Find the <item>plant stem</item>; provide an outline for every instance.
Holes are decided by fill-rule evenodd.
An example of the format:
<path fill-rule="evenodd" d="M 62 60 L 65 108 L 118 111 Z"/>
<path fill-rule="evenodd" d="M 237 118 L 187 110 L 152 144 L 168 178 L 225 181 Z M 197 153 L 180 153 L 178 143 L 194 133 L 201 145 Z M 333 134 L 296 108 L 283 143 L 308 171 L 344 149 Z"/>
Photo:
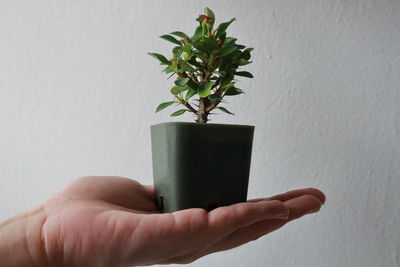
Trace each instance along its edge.
<path fill-rule="evenodd" d="M 197 112 L 197 118 L 196 122 L 199 123 L 206 123 L 208 120 L 208 112 L 206 111 L 207 109 L 207 99 L 205 98 L 200 98 L 199 101 L 199 108 Z"/>

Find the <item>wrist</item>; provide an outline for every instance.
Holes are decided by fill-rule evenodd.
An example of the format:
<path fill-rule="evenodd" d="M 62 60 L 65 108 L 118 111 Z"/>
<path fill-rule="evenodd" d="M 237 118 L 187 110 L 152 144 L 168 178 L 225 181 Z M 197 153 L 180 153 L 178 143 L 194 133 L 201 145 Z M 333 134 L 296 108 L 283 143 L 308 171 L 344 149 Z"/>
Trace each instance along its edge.
<path fill-rule="evenodd" d="M 47 262 L 42 234 L 42 229 L 46 218 L 45 213 L 42 207 L 39 207 L 32 210 L 25 212 L 7 220 L 0 222 L 0 257 L 2 266 L 8 266 L 12 267 L 16 266 L 20 267 L 27 266 L 39 266 L 43 267 L 48 266 Z"/>

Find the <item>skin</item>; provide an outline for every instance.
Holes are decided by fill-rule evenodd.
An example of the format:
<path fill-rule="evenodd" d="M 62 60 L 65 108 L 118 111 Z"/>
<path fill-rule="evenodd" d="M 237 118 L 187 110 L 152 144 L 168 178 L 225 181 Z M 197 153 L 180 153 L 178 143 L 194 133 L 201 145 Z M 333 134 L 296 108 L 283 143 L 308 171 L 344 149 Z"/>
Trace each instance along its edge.
<path fill-rule="evenodd" d="M 138 266 L 177 263 L 189 263 L 208 254 L 233 248 L 255 240 L 306 214 L 317 212 L 325 201 L 325 196 L 321 191 L 311 188 L 292 191 L 268 198 L 263 198 L 216 209 L 210 212 L 200 209 L 189 209 L 171 213 L 160 214 L 157 210 L 154 200 L 153 186 L 144 186 L 131 179 L 119 177 L 84 177 L 75 180 L 51 198 L 38 207 L 0 223 L 0 257 L 4 266 L 38 266 L 67 267 Z"/>

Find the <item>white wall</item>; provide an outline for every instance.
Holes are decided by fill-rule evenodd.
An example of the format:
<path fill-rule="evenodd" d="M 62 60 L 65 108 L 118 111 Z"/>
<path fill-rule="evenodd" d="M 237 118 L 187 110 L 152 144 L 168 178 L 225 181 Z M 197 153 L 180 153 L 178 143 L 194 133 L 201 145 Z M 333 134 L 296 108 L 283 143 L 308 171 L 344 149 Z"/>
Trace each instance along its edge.
<path fill-rule="evenodd" d="M 228 252 L 212 255 L 196 262 L 191 266 L 343 266 L 400 266 L 400 248 L 399 218 L 400 210 L 400 117 L 400 2 L 363 0 L 349 1 L 283 1 L 279 0 L 239 1 L 10 1 L 0 0 L 0 220 L 40 203 L 73 178 L 85 175 L 117 175 L 135 178 L 144 183 L 152 183 L 149 131 L 150 124 L 172 120 L 167 113 L 154 114 L 155 106 L 160 102 L 169 100 L 170 81 L 160 72 L 161 68 L 146 52 L 168 52 L 171 46 L 156 36 L 176 30 L 191 32 L 195 25 L 194 19 L 206 5 L 214 9 L 218 21 L 225 21 L 233 17 L 238 18 L 229 31 L 245 44 L 255 47 L 253 64 L 247 68 L 255 74 L 254 80 L 243 79 L 241 86 L 247 93 L 230 101 L 229 106 L 237 116 L 219 115 L 212 118 L 214 122 L 256 124 L 255 143 L 251 175 L 250 197 L 265 196 L 296 188 L 314 186 L 326 192 L 328 199 L 320 214 L 309 216 L 253 243 Z M 192 121 L 191 116 L 185 115 L 178 120 Z"/>

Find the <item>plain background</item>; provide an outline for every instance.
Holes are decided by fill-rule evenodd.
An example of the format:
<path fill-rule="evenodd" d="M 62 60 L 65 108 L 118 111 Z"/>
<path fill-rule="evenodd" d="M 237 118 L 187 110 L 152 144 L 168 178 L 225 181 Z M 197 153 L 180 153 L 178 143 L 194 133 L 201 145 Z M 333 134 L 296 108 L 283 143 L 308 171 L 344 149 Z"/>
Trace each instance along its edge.
<path fill-rule="evenodd" d="M 247 94 L 230 98 L 226 107 L 238 115 L 220 114 L 212 117 L 212 122 L 256 125 L 249 197 L 262 197 L 302 187 L 318 187 L 328 195 L 327 203 L 318 215 L 307 216 L 264 238 L 231 251 L 212 255 L 195 262 L 190 266 L 322 266 L 326 267 L 383 266 L 400 266 L 400 260 L 400 166 L 400 2 L 363 0 L 344 1 L 281 1 L 148 1 L 8 1 L 0 0 L 0 220 L 39 204 L 75 177 L 90 175 L 114 175 L 130 177 L 146 184 L 152 183 L 149 125 L 173 120 L 192 121 L 193 117 L 186 114 L 176 119 L 170 118 L 173 108 L 159 114 L 153 112 L 158 103 L 171 100 L 169 89 L 172 85 L 157 63 L 147 52 L 161 52 L 168 55 L 172 45 L 157 36 L 177 30 L 192 33 L 196 25 L 195 19 L 207 5 L 215 11 L 218 23 L 237 17 L 228 31 L 242 43 L 255 48 L 253 63 L 245 68 L 255 74 L 255 79 L 240 79 L 240 86 Z"/>

